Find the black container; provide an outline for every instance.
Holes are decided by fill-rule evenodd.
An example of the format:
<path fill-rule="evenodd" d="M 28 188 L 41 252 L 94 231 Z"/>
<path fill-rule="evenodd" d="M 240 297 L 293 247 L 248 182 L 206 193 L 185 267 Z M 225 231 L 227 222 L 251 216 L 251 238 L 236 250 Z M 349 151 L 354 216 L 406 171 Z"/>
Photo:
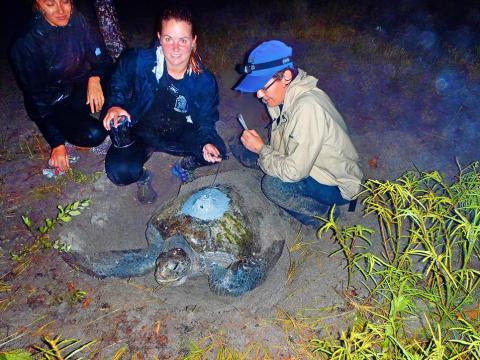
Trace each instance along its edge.
<path fill-rule="evenodd" d="M 110 135 L 113 145 L 118 148 L 124 148 L 128 147 L 133 144 L 135 140 L 131 131 L 131 123 L 127 116 L 120 116 L 119 121 L 116 128 L 114 126 L 113 119 L 110 124 L 111 127 Z"/>

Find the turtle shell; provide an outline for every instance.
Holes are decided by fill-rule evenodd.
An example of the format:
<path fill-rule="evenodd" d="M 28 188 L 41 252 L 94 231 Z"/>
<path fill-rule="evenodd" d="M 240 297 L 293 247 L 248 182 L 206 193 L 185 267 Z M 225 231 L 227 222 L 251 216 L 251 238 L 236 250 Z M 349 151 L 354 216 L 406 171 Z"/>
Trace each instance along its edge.
<path fill-rule="evenodd" d="M 256 245 L 250 228 L 250 222 L 242 212 L 239 206 L 241 202 L 238 194 L 230 186 L 220 185 L 215 187 L 205 187 L 183 195 L 177 198 L 161 209 L 152 217 L 150 224 L 155 228 L 165 241 L 176 235 L 182 235 L 194 251 L 201 254 L 227 253 L 232 255 L 237 259 L 249 256 L 259 250 L 258 245 Z"/>

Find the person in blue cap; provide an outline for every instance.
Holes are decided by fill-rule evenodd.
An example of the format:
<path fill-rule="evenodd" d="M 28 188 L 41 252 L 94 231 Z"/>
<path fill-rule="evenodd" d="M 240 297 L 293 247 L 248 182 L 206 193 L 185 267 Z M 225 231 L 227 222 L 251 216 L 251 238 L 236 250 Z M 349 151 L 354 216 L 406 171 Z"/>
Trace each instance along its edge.
<path fill-rule="evenodd" d="M 258 45 L 249 55 L 248 62 L 242 69 L 245 76 L 234 89 L 242 92 L 253 93 L 265 104 L 272 120 L 270 141 L 268 145 L 255 130 L 244 130 L 240 139 L 245 148 L 257 155 L 257 164 L 265 174 L 261 182 L 262 189 L 267 198 L 282 208 L 303 224 L 317 226 L 321 223 L 314 216 L 325 216 L 332 205 L 341 205 L 350 204 L 353 209 L 355 204 L 354 197 L 359 191 L 363 175 L 360 166 L 357 152 L 349 136 L 345 122 L 326 93 L 317 87 L 317 79 L 295 66 L 292 56 L 292 48 L 280 41 L 272 40 Z"/>

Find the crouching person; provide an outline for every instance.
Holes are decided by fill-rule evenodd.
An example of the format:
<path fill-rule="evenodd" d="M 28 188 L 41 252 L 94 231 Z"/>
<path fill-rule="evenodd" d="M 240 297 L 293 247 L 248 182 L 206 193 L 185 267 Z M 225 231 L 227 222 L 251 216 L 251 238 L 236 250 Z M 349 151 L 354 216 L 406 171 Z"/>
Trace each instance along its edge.
<path fill-rule="evenodd" d="M 23 93 L 25 106 L 30 119 L 34 121 L 51 148 L 49 164 L 63 172 L 70 168 L 69 158 L 65 144 L 67 142 L 80 147 L 95 147 L 103 142 L 107 134 L 100 121 L 90 115 L 102 109 L 112 70 L 113 63 L 98 32 L 74 6 L 73 0 L 34 0 L 33 5 L 33 16 L 27 29 L 14 43 L 11 50 L 11 64 Z"/>
<path fill-rule="evenodd" d="M 292 60 L 292 49 L 280 41 L 273 40 L 262 43 L 250 53 L 247 64 L 243 68 L 246 75 L 235 89 L 242 92 L 253 93 L 265 104 L 272 119 L 270 144 L 266 144 L 255 130 L 245 130 L 241 137 L 241 141 L 246 149 L 258 155 L 258 165 L 265 174 L 262 180 L 262 189 L 267 198 L 282 208 L 303 224 L 317 226 L 321 224 L 314 216 L 325 216 L 332 205 L 343 205 L 350 204 L 354 208 L 355 202 L 351 199 L 359 192 L 362 176 L 362 172 L 358 164 L 358 155 L 348 133 L 344 120 L 328 96 L 317 87 L 317 79 L 296 68 Z"/>
<path fill-rule="evenodd" d="M 153 203 L 158 196 L 151 185 L 152 173 L 143 167 L 153 152 L 158 151 L 184 157 L 172 166 L 172 173 L 184 182 L 189 181 L 193 170 L 198 167 L 219 162 L 226 156 L 226 146 L 215 130 L 215 123 L 218 119 L 218 90 L 215 78 L 200 62 L 196 52 L 196 35 L 190 12 L 185 9 L 179 8 L 166 10 L 162 15 L 156 44 L 149 49 L 127 51 L 120 59 L 112 79 L 112 95 L 108 100 L 108 111 L 103 121 L 104 127 L 112 133 L 113 144 L 108 151 L 105 162 L 107 175 L 112 182 L 118 185 L 126 185 L 136 182 L 138 186 L 138 200 L 142 203 Z"/>

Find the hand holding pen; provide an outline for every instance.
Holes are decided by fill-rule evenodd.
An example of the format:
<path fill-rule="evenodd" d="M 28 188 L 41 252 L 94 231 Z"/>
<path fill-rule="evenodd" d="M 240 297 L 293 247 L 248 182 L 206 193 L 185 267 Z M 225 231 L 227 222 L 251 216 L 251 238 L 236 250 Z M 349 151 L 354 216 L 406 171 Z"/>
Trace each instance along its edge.
<path fill-rule="evenodd" d="M 242 143 L 248 150 L 258 154 L 264 145 L 264 141 L 257 132 L 256 130 L 249 130 L 241 113 L 238 116 L 238 120 L 244 130 L 240 139 Z"/>

